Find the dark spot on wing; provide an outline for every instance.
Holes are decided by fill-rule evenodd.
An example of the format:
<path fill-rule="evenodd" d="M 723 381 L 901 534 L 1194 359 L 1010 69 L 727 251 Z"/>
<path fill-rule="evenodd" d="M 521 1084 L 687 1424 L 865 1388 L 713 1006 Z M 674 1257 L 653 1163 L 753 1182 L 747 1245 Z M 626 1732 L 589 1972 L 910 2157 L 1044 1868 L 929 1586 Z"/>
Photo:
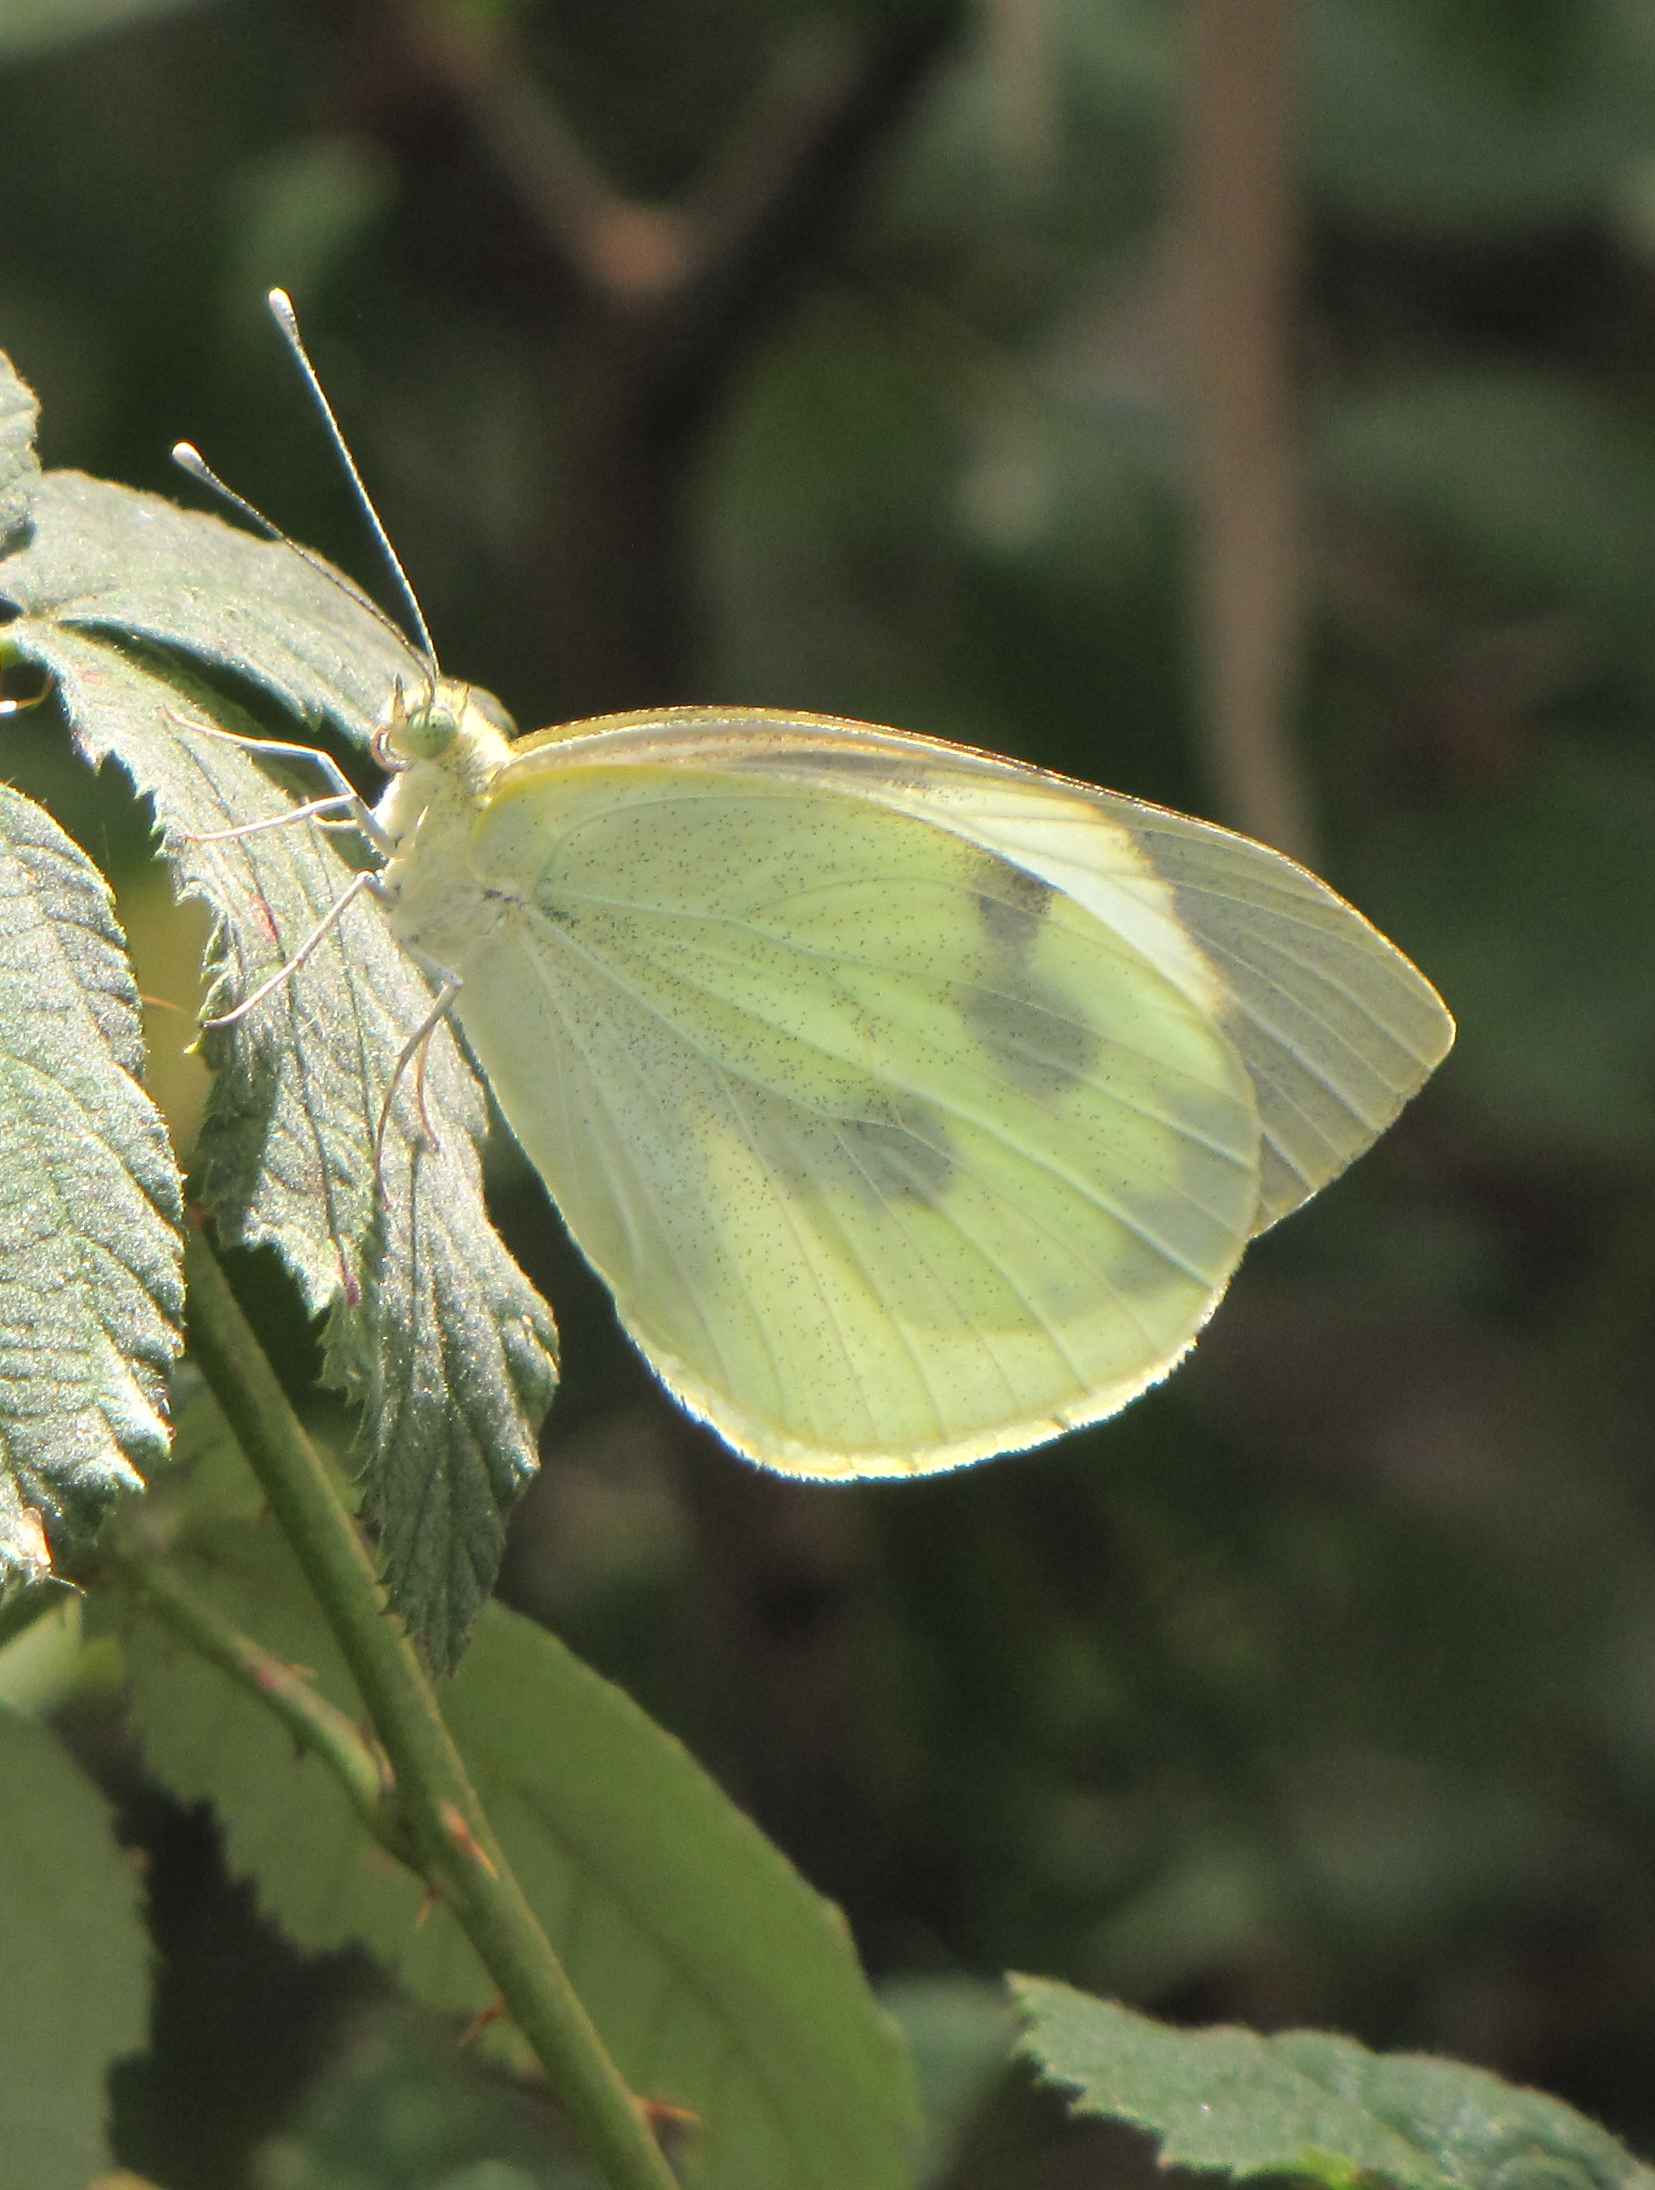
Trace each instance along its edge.
<path fill-rule="evenodd" d="M 1047 915 L 1055 891 L 1044 881 L 1009 862 L 995 860 L 991 884 L 976 891 L 976 903 L 986 940 L 999 952 L 1013 958 L 1025 958 L 1033 950 L 1041 922 Z"/>
<path fill-rule="evenodd" d="M 946 1123 L 923 1103 L 911 1102 L 889 1115 L 872 1115 L 842 1120 L 839 1129 L 842 1142 L 863 1177 L 870 1193 L 887 1200 L 903 1199 L 935 1204 L 946 1193 L 955 1166 Z"/>
<path fill-rule="evenodd" d="M 975 986 L 965 992 L 964 1016 L 981 1045 L 1021 1088 L 1032 1093 L 1058 1094 L 1085 1078 L 1093 1068 L 1100 1048 L 1098 1032 L 1066 1009 L 1062 995 L 1053 985 L 1029 979 L 1021 995 Z"/>
<path fill-rule="evenodd" d="M 957 1168 L 947 1122 L 921 1100 L 895 1098 L 869 1082 L 855 1108 L 835 1114 L 809 1111 L 783 1097 L 749 1091 L 743 1100 L 760 1137 L 767 1162 L 804 1196 L 846 1191 L 870 1203 L 934 1203 L 944 1196 Z"/>

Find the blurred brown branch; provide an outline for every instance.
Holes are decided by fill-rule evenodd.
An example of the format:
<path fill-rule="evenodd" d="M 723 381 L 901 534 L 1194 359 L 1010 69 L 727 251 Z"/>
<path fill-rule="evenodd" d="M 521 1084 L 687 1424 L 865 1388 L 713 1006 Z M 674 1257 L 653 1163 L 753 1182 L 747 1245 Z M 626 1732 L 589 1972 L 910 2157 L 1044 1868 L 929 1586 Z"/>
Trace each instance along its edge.
<path fill-rule="evenodd" d="M 565 368 L 558 420 L 546 420 L 544 520 L 524 577 L 558 613 L 564 713 L 683 699 L 691 629 L 677 505 L 687 471 L 683 448 L 702 428 L 743 351 L 779 305 L 793 271 L 812 262 L 930 80 L 961 18 L 960 0 L 924 0 L 869 20 L 860 46 L 818 23 L 782 42 L 743 122 L 710 149 L 703 174 L 676 205 L 646 204 L 618 189 L 589 154 L 504 20 L 479 21 L 435 0 L 332 0 L 329 7 L 373 91 L 369 125 L 394 135 L 414 116 L 503 185 L 551 297 Z"/>
<path fill-rule="evenodd" d="M 829 23 L 807 24 L 782 43 L 746 116 L 713 150 L 702 176 L 677 206 L 643 202 L 616 188 L 590 157 L 504 19 L 479 20 L 434 0 L 412 6 L 375 3 L 350 12 L 375 45 L 393 49 L 398 102 L 430 101 L 448 109 L 479 158 L 503 182 L 552 265 L 598 313 L 648 322 L 660 346 L 655 367 L 707 346 L 685 342 L 694 320 L 727 317 L 740 298 L 752 305 L 798 251 L 800 239 L 830 223 L 859 188 L 869 165 L 922 88 L 960 22 L 959 0 L 932 0 L 899 9 L 858 48 Z"/>
<path fill-rule="evenodd" d="M 1192 436 L 1197 505 L 1196 615 L 1213 773 L 1227 818 L 1299 857 L 1313 857 L 1312 826 L 1285 722 L 1298 664 L 1301 617 L 1291 364 L 1296 237 L 1290 160 L 1295 0 L 1195 0 L 1190 12 L 1184 166 L 1184 219 L 1193 403 Z"/>

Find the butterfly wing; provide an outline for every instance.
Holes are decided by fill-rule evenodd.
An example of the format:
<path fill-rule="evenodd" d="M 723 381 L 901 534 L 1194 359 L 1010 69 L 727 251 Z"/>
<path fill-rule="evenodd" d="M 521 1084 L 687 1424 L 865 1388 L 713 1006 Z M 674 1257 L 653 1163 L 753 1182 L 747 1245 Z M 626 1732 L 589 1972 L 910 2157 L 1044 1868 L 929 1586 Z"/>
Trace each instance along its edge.
<path fill-rule="evenodd" d="M 1145 919 L 1116 921 L 996 839 L 999 823 L 940 827 L 927 741 L 843 746 L 836 728 L 696 713 L 519 745 L 473 824 L 465 878 L 454 877 L 459 1016 L 510 1123 L 617 1302 L 624 1324 L 668 1387 L 739 1450 L 778 1468 L 819 1476 L 926 1472 L 1025 1446 L 1113 1412 L 1175 1364 L 1219 1298 L 1258 1215 L 1260 1137 L 1252 1080 L 1218 1013 L 1222 984 L 1179 930 L 1119 818 L 1100 806 L 1085 819 L 1097 854 L 1144 891 Z M 1017 814 L 1030 773 L 999 763 L 985 783 Z"/>
<path fill-rule="evenodd" d="M 687 766 L 741 738 L 750 765 L 804 788 L 836 786 L 929 820 L 1019 865 L 1088 910 L 1147 955 L 1201 1007 L 1215 1011 L 1243 1060 L 1255 1092 L 1262 1137 L 1256 1233 L 1308 1200 L 1376 1140 L 1448 1053 L 1455 1024 L 1433 986 L 1374 926 L 1313 873 L 1264 845 L 1212 824 L 973 749 L 835 719 L 695 707 L 574 727 L 577 746 L 595 732 L 642 756 L 670 755 Z M 549 760 L 568 732 L 550 732 L 524 742 Z"/>

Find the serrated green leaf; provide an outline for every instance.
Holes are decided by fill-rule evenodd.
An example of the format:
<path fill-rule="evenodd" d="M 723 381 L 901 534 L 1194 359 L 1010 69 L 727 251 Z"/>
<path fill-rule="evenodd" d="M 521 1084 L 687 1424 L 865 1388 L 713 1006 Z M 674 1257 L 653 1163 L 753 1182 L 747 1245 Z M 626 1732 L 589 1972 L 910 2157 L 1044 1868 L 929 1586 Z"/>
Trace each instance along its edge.
<path fill-rule="evenodd" d="M 139 1003 L 107 886 L 85 856 L 43 811 L 9 787 L 0 786 L 0 1584 L 37 1578 L 49 1562 L 72 1565 L 90 1546 L 110 1504 L 166 1456 L 165 1390 L 182 1314 L 182 1192 L 164 1125 L 137 1080 L 142 1060 Z"/>
<path fill-rule="evenodd" d="M 301 722 L 332 721 L 362 745 L 369 740 L 397 677 L 407 684 L 425 674 L 416 657 L 348 578 L 286 545 L 249 536 L 215 517 L 71 471 L 54 471 L 43 476 L 34 500 L 35 537 L 4 566 L 3 590 L 27 619 L 8 635 L 47 669 L 59 630 L 102 634 L 131 648 L 136 640 L 192 659 L 206 670 L 241 677 Z"/>
<path fill-rule="evenodd" d="M 29 387 L 17 376 L 8 359 L 0 353 L 0 545 L 9 540 L 25 519 L 40 476 L 34 441 L 38 405 Z"/>
<path fill-rule="evenodd" d="M 1162 2164 L 1234 2175 L 1299 2175 L 1347 2190 L 1357 2176 L 1378 2176 L 1415 2190 L 1649 2190 L 1655 2176 L 1605 2131 L 1563 2103 L 1453 2060 L 1414 2054 L 1378 2055 L 1343 2037 L 1309 2030 L 1268 2037 L 1237 2027 L 1184 2031 L 1052 1981 L 1019 1976 L 1011 1981 L 1027 2030 L 1022 2049 L 1046 2079 L 1067 2089 L 1073 2112 L 1131 2122 L 1158 2137 Z"/>
<path fill-rule="evenodd" d="M 844 1926 L 669 1736 L 532 1623 L 490 1605 L 465 1664 L 445 1694 L 445 1712 L 500 1840 L 580 1995 L 633 2089 L 698 2117 L 685 2158 L 686 2179 L 731 2190 L 893 2190 L 910 2181 L 905 2157 L 915 2126 L 910 2072 L 896 2032 L 869 1995 Z M 255 1880 L 263 1904 L 303 1945 L 320 1950 L 356 1942 L 379 1956 L 421 1999 L 468 2017 L 490 2004 L 490 1986 L 453 1918 L 439 1906 L 421 1922 L 420 1888 L 363 1836 L 343 1798 L 312 1760 L 300 1764 L 282 1727 L 146 1619 L 138 1620 L 130 1648 L 143 1741 L 152 1766 L 183 1799 L 211 1798 L 222 1814 L 231 1866 Z M 281 1656 L 315 1669 L 321 1691 L 350 1712 L 361 1707 L 287 1559 L 266 1529 L 221 1524 L 197 1540 L 181 1571 Z"/>
<path fill-rule="evenodd" d="M 376 1195 L 372 1153 L 379 1112 L 407 1037 L 425 1015 L 430 993 L 372 904 L 360 900 L 299 972 L 232 1027 L 206 1039 L 216 1078 L 201 1147 L 202 1198 L 228 1240 L 275 1246 L 296 1274 L 309 1309 L 326 1315 L 327 1373 L 364 1407 L 359 1450 L 366 1502 L 392 1599 L 435 1666 L 452 1667 L 499 1569 L 505 1512 L 535 1468 L 537 1433 L 555 1388 L 555 1335 L 549 1311 L 500 1244 L 483 1207 L 478 1151 L 487 1119 L 483 1094 L 448 1029 L 439 1029 L 428 1050 L 423 1086 L 440 1145 L 423 1144 L 413 1074 L 401 1089 Z M 356 873 L 335 836 L 301 824 L 215 843 L 203 834 L 282 815 L 321 786 L 294 763 L 280 772 L 212 731 L 249 735 L 256 727 L 226 696 L 165 655 L 132 652 L 133 635 L 262 688 L 284 709 L 365 735 L 410 658 L 361 603 L 287 548 L 250 539 L 215 520 L 71 475 L 48 476 L 29 545 L 0 569 L 0 585 L 28 611 L 7 630 L 13 648 L 48 672 L 84 752 L 96 763 L 112 755 L 153 802 L 179 889 L 208 903 L 217 923 L 210 960 L 220 1001 L 245 996 L 289 961 Z"/>
<path fill-rule="evenodd" d="M 106 2080 L 113 2061 L 147 2043 L 149 1942 L 141 1916 L 137 1872 L 114 1841 L 107 1804 L 48 1731 L 0 1707 L 0 1783 L 6 1791 L 6 1831 L 0 1838 L 0 1930 L 7 1979 L 0 1987 L 0 2120 L 0 2190 L 84 2190 L 89 2178 L 108 2164 Z"/>

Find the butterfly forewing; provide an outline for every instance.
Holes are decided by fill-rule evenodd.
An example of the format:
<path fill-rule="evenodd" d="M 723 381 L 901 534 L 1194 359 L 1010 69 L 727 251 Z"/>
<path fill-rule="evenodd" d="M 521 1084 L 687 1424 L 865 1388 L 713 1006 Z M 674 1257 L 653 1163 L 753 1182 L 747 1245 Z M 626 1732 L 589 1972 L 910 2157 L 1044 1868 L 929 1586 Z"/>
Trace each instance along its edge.
<path fill-rule="evenodd" d="M 610 718 L 605 736 L 642 755 L 672 753 L 680 762 L 724 750 L 739 736 L 749 764 L 804 788 L 833 786 L 916 815 L 1011 859 L 1070 897 L 1142 950 L 1199 1005 L 1221 1019 L 1253 1082 L 1262 1136 L 1256 1232 L 1264 1230 L 1338 1175 L 1384 1131 L 1453 1045 L 1454 1022 L 1433 987 L 1410 961 L 1327 884 L 1279 852 L 1209 823 L 972 749 L 836 719 L 699 708 L 648 717 Z M 558 733 L 519 747 L 526 769 L 555 759 Z"/>

